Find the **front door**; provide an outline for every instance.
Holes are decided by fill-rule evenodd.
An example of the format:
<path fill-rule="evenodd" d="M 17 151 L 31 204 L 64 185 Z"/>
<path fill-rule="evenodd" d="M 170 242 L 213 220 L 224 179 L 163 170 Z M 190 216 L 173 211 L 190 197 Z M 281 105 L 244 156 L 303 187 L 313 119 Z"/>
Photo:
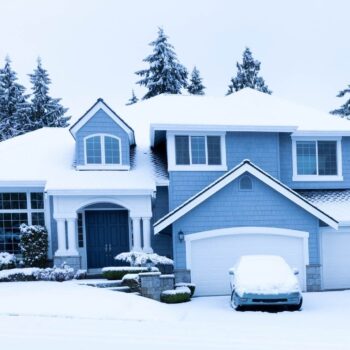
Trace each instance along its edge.
<path fill-rule="evenodd" d="M 94 210 L 86 210 L 85 215 L 86 234 L 87 262 L 88 268 L 99 268 L 116 265 L 114 258 L 118 253 L 129 251 L 129 234 L 128 211 L 124 210 L 102 210 L 98 211 Z"/>

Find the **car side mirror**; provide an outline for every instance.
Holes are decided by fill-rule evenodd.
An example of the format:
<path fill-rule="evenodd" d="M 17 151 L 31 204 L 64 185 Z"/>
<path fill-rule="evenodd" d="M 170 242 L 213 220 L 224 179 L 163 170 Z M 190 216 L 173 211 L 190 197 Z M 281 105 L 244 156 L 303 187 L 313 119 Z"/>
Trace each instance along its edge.
<path fill-rule="evenodd" d="M 299 270 L 296 268 L 294 268 L 293 271 L 294 275 L 299 275 Z"/>
<path fill-rule="evenodd" d="M 229 275 L 234 275 L 235 273 L 233 268 L 229 269 Z"/>

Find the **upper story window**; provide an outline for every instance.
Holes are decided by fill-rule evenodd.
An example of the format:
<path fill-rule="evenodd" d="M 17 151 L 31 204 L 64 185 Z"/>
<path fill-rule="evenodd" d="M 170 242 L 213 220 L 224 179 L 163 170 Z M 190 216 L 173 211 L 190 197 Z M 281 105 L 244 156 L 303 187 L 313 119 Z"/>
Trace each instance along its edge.
<path fill-rule="evenodd" d="M 304 139 L 306 138 L 299 139 L 293 139 L 293 181 L 342 181 L 341 147 L 341 139 Z"/>
<path fill-rule="evenodd" d="M 119 138 L 111 135 L 106 135 L 102 134 L 100 135 L 95 135 L 89 136 L 85 138 L 85 149 L 86 165 L 101 165 L 106 166 L 121 165 L 121 143 Z"/>

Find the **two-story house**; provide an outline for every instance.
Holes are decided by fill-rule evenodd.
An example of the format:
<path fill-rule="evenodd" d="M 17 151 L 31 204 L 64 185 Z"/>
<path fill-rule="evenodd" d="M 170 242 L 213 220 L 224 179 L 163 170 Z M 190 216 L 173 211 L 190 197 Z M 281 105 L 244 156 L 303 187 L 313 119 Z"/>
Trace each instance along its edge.
<path fill-rule="evenodd" d="M 49 257 L 58 265 L 64 261 L 76 268 L 87 268 L 91 273 L 105 266 L 115 265 L 114 256 L 127 250 L 153 252 L 174 258 L 176 278 L 195 282 L 198 295 L 215 295 L 229 293 L 228 270 L 242 254 L 276 254 L 284 257 L 289 264 L 299 270 L 299 278 L 304 290 L 350 288 L 350 122 L 249 89 L 245 89 L 226 97 L 162 95 L 119 110 L 117 115 L 101 98 L 68 129 L 44 128 L 0 143 L 0 250 L 19 254 L 18 226 L 23 223 L 46 225 L 50 239 Z"/>

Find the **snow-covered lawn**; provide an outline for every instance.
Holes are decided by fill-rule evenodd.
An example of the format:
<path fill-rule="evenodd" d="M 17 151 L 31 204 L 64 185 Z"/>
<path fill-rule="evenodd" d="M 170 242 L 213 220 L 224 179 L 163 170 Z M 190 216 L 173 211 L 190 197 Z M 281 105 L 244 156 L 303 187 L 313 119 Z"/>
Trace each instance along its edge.
<path fill-rule="evenodd" d="M 96 349 L 153 349 L 239 349 L 270 349 L 330 349 L 350 349 L 349 321 L 350 317 L 350 291 L 305 294 L 303 311 L 294 313 L 286 312 L 275 313 L 257 312 L 235 312 L 230 307 L 228 297 L 219 297 L 195 298 L 189 303 L 174 305 L 161 304 L 138 296 L 85 286 L 70 282 L 59 283 L 53 282 L 25 282 L 21 283 L 0 283 L 0 339 L 1 349 L 10 346 L 14 349 Z"/>

